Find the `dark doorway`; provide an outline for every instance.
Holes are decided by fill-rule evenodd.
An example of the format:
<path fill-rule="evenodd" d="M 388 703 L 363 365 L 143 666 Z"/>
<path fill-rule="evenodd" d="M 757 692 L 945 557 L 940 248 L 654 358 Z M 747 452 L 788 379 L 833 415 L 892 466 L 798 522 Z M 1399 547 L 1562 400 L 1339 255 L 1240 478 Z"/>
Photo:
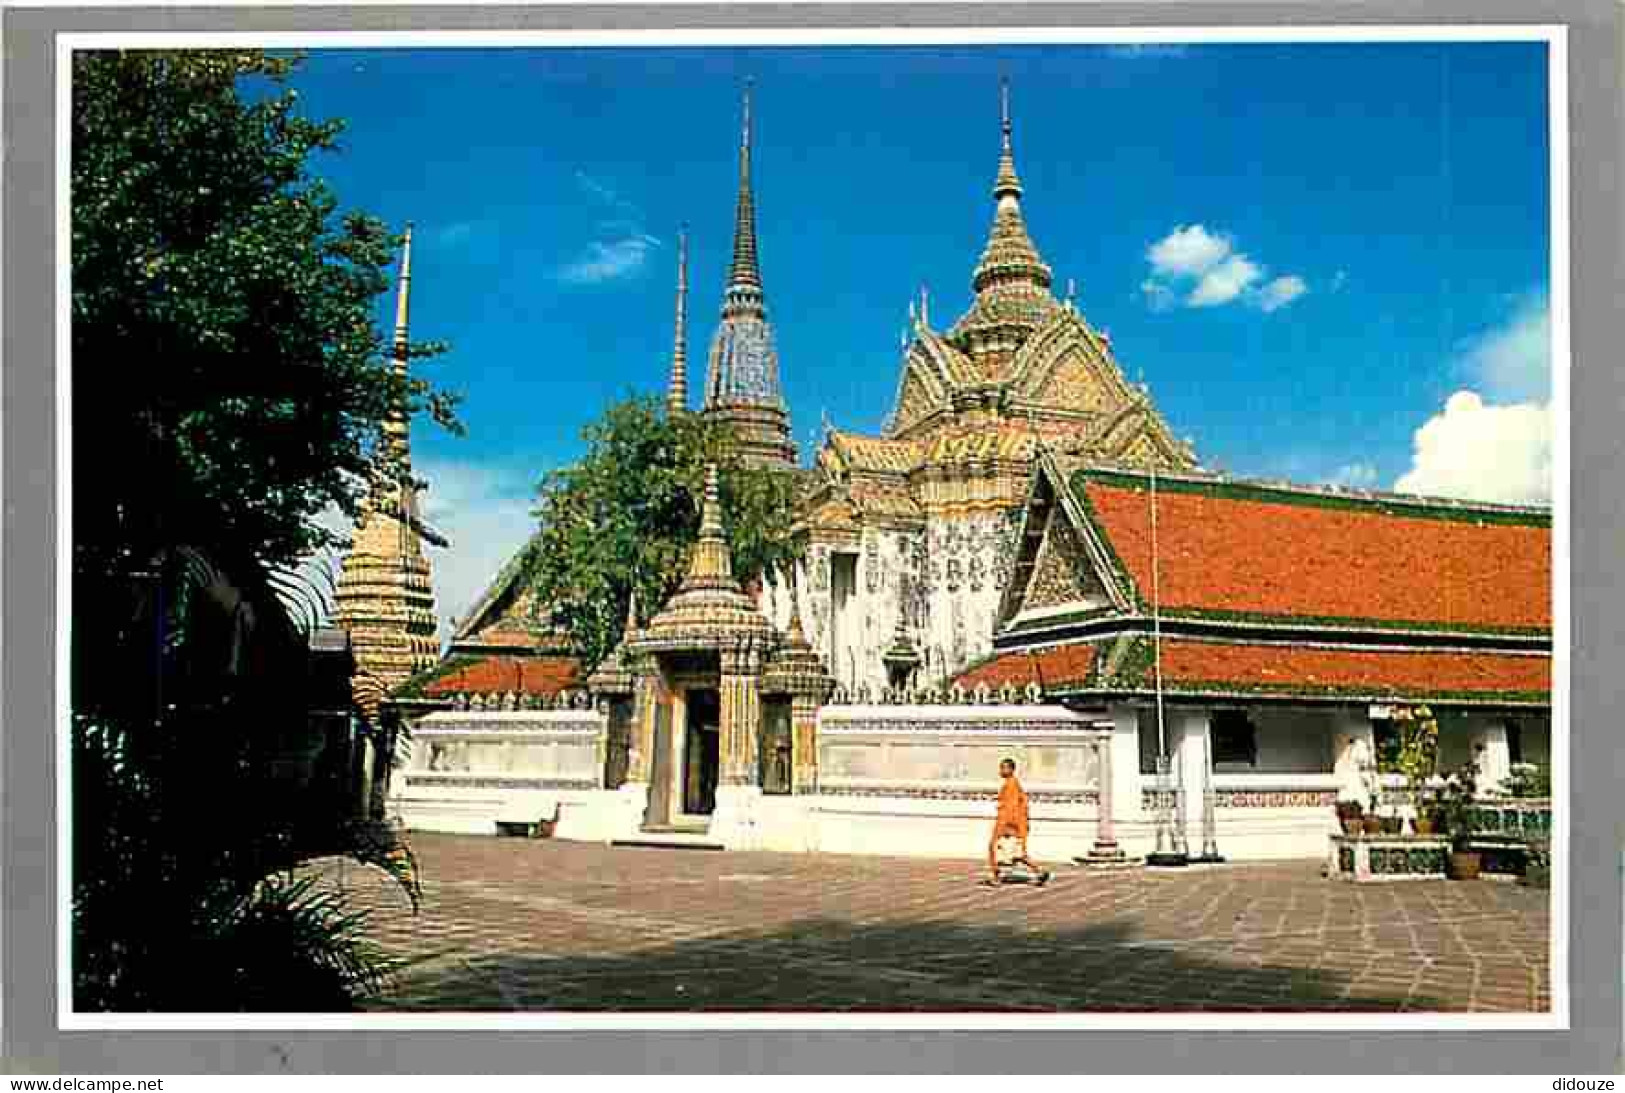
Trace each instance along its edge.
<path fill-rule="evenodd" d="M 714 811 L 720 759 L 720 704 L 718 691 L 710 689 L 694 689 L 686 691 L 686 723 L 683 792 L 683 812 L 689 815 L 708 815 Z"/>

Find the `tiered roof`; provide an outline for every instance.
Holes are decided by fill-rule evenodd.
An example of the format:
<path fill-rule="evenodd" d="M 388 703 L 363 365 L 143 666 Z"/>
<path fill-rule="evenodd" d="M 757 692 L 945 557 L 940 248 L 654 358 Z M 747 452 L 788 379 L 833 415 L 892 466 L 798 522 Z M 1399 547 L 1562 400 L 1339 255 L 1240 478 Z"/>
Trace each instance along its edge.
<path fill-rule="evenodd" d="M 1031 588 L 1011 588 L 995 655 L 959 676 L 962 686 L 1040 683 L 1051 695 L 1148 696 L 1157 691 L 1176 697 L 1365 701 L 1405 700 L 1508 707 L 1543 706 L 1550 701 L 1552 620 L 1549 510 L 1236 481 L 1212 476 L 1157 476 L 1133 472 L 1083 469 L 1064 476 L 1055 458 L 1042 458 L 1030 522 L 1042 521 L 1043 536 L 1027 535 L 1013 572 Z M 1078 599 L 1057 605 L 1038 595 L 1053 593 L 1054 574 L 1040 591 L 1036 558 L 1051 536 L 1068 547 Z M 1157 541 L 1154 565 L 1151 538 L 1153 506 Z"/>
<path fill-rule="evenodd" d="M 373 717 L 390 692 L 437 660 L 438 646 L 430 565 L 422 544 L 425 538 L 444 546 L 444 541 L 424 527 L 417 512 L 420 484 L 413 475 L 410 454 L 410 422 L 403 399 L 392 406 L 382 428 L 380 469 L 371 486 L 350 548 L 343 560 L 335 592 L 335 622 L 350 635 L 356 666 L 352 694 L 359 709 Z M 391 368 L 404 385 L 408 372 L 412 227 L 408 224 L 403 241 Z"/>
<path fill-rule="evenodd" d="M 632 654 L 697 649 L 714 649 L 755 642 L 765 650 L 773 641 L 773 627 L 735 579 L 722 525 L 717 470 L 714 464 L 707 469 L 700 533 L 692 551 L 687 576 L 666 604 L 627 645 Z"/>

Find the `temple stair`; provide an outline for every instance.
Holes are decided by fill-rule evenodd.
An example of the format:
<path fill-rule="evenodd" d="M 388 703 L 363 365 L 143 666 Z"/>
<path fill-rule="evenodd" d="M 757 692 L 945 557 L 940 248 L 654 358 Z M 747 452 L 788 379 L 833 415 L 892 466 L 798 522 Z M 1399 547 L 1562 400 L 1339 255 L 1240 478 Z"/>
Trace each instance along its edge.
<path fill-rule="evenodd" d="M 644 826 L 640 834 L 632 837 L 612 839 L 611 846 L 671 849 L 714 850 L 725 850 L 724 844 L 709 837 L 707 825 L 652 824 Z"/>

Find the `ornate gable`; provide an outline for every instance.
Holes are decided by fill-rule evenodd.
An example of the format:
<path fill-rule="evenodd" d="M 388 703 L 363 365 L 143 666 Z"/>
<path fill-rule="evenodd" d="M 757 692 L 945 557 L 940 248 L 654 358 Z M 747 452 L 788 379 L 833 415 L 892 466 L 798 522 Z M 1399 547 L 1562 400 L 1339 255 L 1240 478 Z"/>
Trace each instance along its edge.
<path fill-rule="evenodd" d="M 1020 612 L 1038 611 L 1073 605 L 1085 608 L 1103 605 L 1107 601 L 1098 579 L 1094 576 L 1083 543 L 1064 514 L 1052 509 L 1045 533 L 1039 545 L 1035 562 L 1020 603 Z"/>
<path fill-rule="evenodd" d="M 1192 452 L 1171 433 L 1159 416 L 1146 405 L 1138 405 L 1127 410 L 1110 423 L 1094 441 L 1095 454 L 1101 461 L 1142 468 L 1154 465 L 1160 468 L 1192 469 L 1197 465 Z"/>
<path fill-rule="evenodd" d="M 925 360 L 922 352 L 916 350 L 911 352 L 898 392 L 890 432 L 894 435 L 903 431 L 934 412 L 947 407 L 946 390 L 932 373 L 932 365 Z"/>
<path fill-rule="evenodd" d="M 1063 314 L 1023 348 L 1018 355 L 1012 379 L 1015 394 L 1020 401 L 1055 411 L 1074 413 L 1101 413 L 1115 411 L 1127 403 L 1132 397 L 1117 368 L 1099 343 L 1075 315 L 1069 312 Z"/>

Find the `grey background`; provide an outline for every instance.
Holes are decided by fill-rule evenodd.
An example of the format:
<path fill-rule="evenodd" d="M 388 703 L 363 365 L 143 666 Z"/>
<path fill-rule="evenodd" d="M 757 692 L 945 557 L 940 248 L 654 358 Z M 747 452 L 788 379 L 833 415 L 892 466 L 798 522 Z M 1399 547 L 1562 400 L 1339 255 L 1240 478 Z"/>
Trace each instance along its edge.
<path fill-rule="evenodd" d="M 1611 701 L 1621 669 L 1625 593 L 1616 581 L 1625 507 L 1616 484 L 1625 438 L 1619 418 L 1625 395 L 1618 348 L 1625 340 L 1615 308 L 1621 280 L 1621 10 L 1606 0 L 1555 2 L 1389 3 L 884 6 L 470 8 L 9 9 L 4 13 L 6 178 L 4 197 L 4 522 L 3 737 L 0 741 L 4 916 L 0 930 L 5 1070 L 74 1074 L 255 1072 L 424 1073 L 705 1071 L 880 1072 L 902 1071 L 1488 1073 L 1592 1074 L 1619 1070 L 1621 1036 L 1621 799 L 1616 774 L 1622 754 Z M 1572 1030 L 1560 1032 L 891 1032 L 333 1032 L 58 1032 L 55 1019 L 54 664 L 53 130 L 55 30 L 322 30 L 865 26 L 1182 25 L 1413 23 L 1565 23 L 1570 29 L 1572 291 L 1572 713 L 1569 968 L 1553 968 L 1553 979 L 1569 976 Z M 82 439 L 77 458 L 92 458 L 92 441 Z"/>

